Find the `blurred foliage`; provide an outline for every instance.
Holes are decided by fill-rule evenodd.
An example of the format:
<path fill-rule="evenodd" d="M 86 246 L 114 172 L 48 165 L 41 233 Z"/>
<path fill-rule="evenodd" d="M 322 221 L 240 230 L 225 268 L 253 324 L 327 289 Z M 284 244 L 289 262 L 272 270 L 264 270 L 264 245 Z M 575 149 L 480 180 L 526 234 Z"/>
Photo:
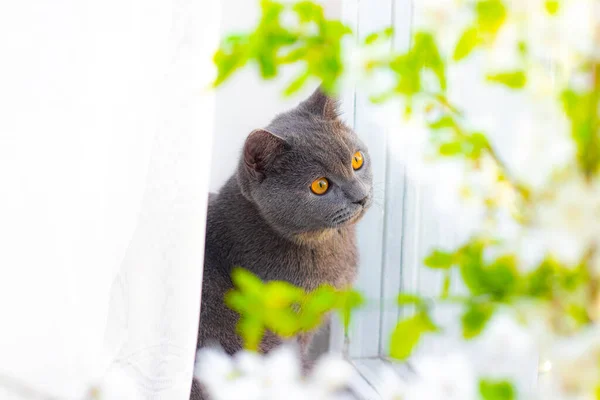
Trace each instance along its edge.
<path fill-rule="evenodd" d="M 218 86 L 231 77 L 236 71 L 252 62 L 256 63 L 263 79 L 271 79 L 278 75 L 282 66 L 293 64 L 301 64 L 303 68 L 299 75 L 285 88 L 285 93 L 289 95 L 301 89 L 310 77 L 317 78 L 322 81 L 325 89 L 332 91 L 337 80 L 343 72 L 343 64 L 341 58 L 341 39 L 345 36 L 351 34 L 351 30 L 340 21 L 325 19 L 323 7 L 309 1 L 302 1 L 291 5 L 268 0 L 261 0 L 262 13 L 259 23 L 253 32 L 246 34 L 238 34 L 227 36 L 214 56 L 214 61 L 217 67 L 217 78 L 213 85 Z"/>
<path fill-rule="evenodd" d="M 491 260 L 483 255 L 496 245 L 477 236 L 452 251 L 436 249 L 423 261 L 425 266 L 445 274 L 439 297 L 428 299 L 415 294 L 403 293 L 397 299 L 398 305 L 414 312 L 406 312 L 390 336 L 390 356 L 403 361 L 410 356 L 423 337 L 441 331 L 432 318 L 432 304 L 436 302 L 458 303 L 462 308 L 461 321 L 463 338 L 476 338 L 499 310 L 528 300 L 549 306 L 556 331 L 567 331 L 589 323 L 594 315 L 588 304 L 591 295 L 585 291 L 591 279 L 585 262 L 572 269 L 548 257 L 529 273 L 517 269 L 518 261 L 514 254 L 501 254 Z M 434 33 L 422 30 L 413 31 L 410 49 L 401 53 L 369 51 L 392 37 L 391 28 L 370 34 L 358 46 L 368 56 L 361 65 L 367 75 L 380 71 L 392 74 L 391 86 L 370 99 L 377 104 L 394 98 L 403 100 L 404 114 L 427 117 L 430 140 L 440 157 L 462 158 L 475 165 L 484 155 L 493 160 L 499 170 L 497 179 L 510 185 L 521 203 L 526 204 L 530 197 L 529 187 L 513 179 L 493 149 L 485 133 L 467 125 L 463 111 L 449 102 L 446 93 L 449 85 L 447 72 L 453 63 L 462 63 L 475 54 L 493 45 L 508 16 L 505 0 L 472 0 L 472 20 L 459 35 L 450 54 L 443 54 Z M 221 85 L 238 70 L 250 63 L 256 64 L 263 79 L 278 77 L 281 67 L 294 64 L 302 71 L 284 90 L 287 95 L 296 92 L 312 79 L 318 79 L 327 91 L 336 91 L 349 63 L 342 51 L 342 40 L 352 35 L 351 29 L 339 21 L 326 18 L 321 6 L 306 0 L 291 4 L 262 0 L 262 16 L 254 31 L 225 37 L 214 59 L 219 73 L 214 85 Z M 227 304 L 240 314 L 239 330 L 248 348 L 256 349 L 266 329 L 286 338 L 319 326 L 327 312 L 340 312 L 347 330 L 352 311 L 363 304 L 363 298 L 355 291 L 339 291 L 325 285 L 310 293 L 284 282 L 263 282 L 248 272 L 238 269 L 232 274 L 237 289 L 227 295 Z M 560 99 L 571 125 L 571 133 L 578 150 L 580 168 L 589 178 L 597 173 L 600 163 L 600 147 L 598 111 L 600 104 L 600 65 L 593 64 L 585 67 L 594 77 L 594 89 L 583 91 L 565 87 Z M 529 49 L 520 41 L 517 51 L 523 62 L 508 70 L 486 71 L 485 81 L 509 90 L 523 90 L 529 85 L 526 64 Z M 517 396 L 511 383 L 481 380 L 479 390 L 482 398 L 489 400 L 510 400 Z M 467 293 L 464 297 L 451 297 L 451 276 L 460 276 Z M 551 16 L 559 11 L 560 1 L 548 0 L 543 4 Z"/>
<path fill-rule="evenodd" d="M 467 339 L 471 339 L 478 336 L 483 330 L 495 311 L 494 304 L 491 302 L 476 302 L 474 301 L 469 303 L 461 318 L 463 338 Z"/>
<path fill-rule="evenodd" d="M 507 72 L 492 74 L 487 75 L 487 80 L 491 82 L 502 84 L 512 89 L 520 89 L 525 87 L 527 79 L 525 71 L 510 71 L 512 72 Z"/>
<path fill-rule="evenodd" d="M 319 80 L 328 92 L 337 90 L 346 64 L 350 62 L 342 53 L 342 39 L 352 35 L 352 30 L 340 21 L 326 17 L 322 6 L 308 0 L 294 3 L 261 0 L 261 18 L 253 31 L 226 36 L 214 57 L 218 72 L 214 86 L 221 85 L 237 71 L 250 63 L 256 64 L 263 78 L 270 79 L 279 75 L 282 67 L 293 64 L 300 67 L 300 72 L 283 92 L 288 95 L 295 93 L 312 79 Z M 367 74 L 376 70 L 390 71 L 395 83 L 390 89 L 372 97 L 373 102 L 382 102 L 398 95 L 406 101 L 406 113 L 412 113 L 415 99 L 426 98 L 425 107 L 436 107 L 445 111 L 440 120 L 431 125 L 432 139 L 438 148 L 439 156 L 478 158 L 490 152 L 501 166 L 483 132 L 471 132 L 462 128 L 458 117 L 462 114 L 448 102 L 444 94 L 447 88 L 447 70 L 449 64 L 463 61 L 478 49 L 493 45 L 497 35 L 507 20 L 508 11 L 504 0 L 473 0 L 472 5 L 472 19 L 459 36 L 452 54 L 448 57 L 441 54 L 436 37 L 430 32 L 414 31 L 410 48 L 405 52 L 380 55 L 364 61 L 363 68 Z M 578 147 L 581 165 L 588 174 L 597 172 L 600 161 L 600 140 L 597 114 L 600 88 L 596 87 L 588 93 L 579 93 L 566 88 L 561 98 L 572 125 L 572 135 Z M 486 75 L 487 81 L 514 90 L 524 89 L 528 81 L 525 68 L 502 71 L 492 71 Z M 393 36 L 391 28 L 368 34 L 361 45 L 366 50 Z M 560 1 L 545 1 L 548 14 L 557 14 Z M 524 60 L 527 55 L 527 47 L 521 42 L 518 49 Z M 440 131 L 454 131 L 456 135 L 448 138 L 435 132 Z M 597 86 L 599 81 L 598 65 L 592 65 Z M 517 182 L 510 182 L 524 195 L 523 185 Z M 504 170 L 504 178 L 510 175 Z"/>
<path fill-rule="evenodd" d="M 482 379 L 484 380 L 480 380 L 479 387 L 479 392 L 483 400 L 514 400 L 517 396 L 516 391 L 511 383 L 507 381 L 496 381 L 488 380 Z"/>
<path fill-rule="evenodd" d="M 414 43 L 410 50 L 403 54 L 399 54 L 383 60 L 372 60 L 367 67 L 371 69 L 381 68 L 388 69 L 392 71 L 395 78 L 395 84 L 391 91 L 372 98 L 376 102 L 381 102 L 390 98 L 394 95 L 400 95 L 409 100 L 409 108 L 412 97 L 420 93 L 426 89 L 443 93 L 447 88 L 446 67 L 435 41 L 435 39 L 431 33 L 422 32 L 418 32 L 413 36 Z M 428 76 L 432 76 L 428 73 L 433 73 L 435 83 L 430 81 L 426 87 L 423 80 Z"/>
<path fill-rule="evenodd" d="M 414 349 L 424 335 L 435 332 L 439 330 L 426 311 L 423 310 L 410 317 L 400 321 L 396 326 L 391 336 L 390 349 L 390 357 L 400 360 L 406 360 L 412 353 Z"/>
<path fill-rule="evenodd" d="M 481 0 L 474 3 L 474 18 L 472 24 L 464 30 L 459 39 L 454 50 L 452 59 L 457 62 L 467 58 L 473 51 L 479 47 L 493 42 L 497 33 L 506 19 L 507 12 L 503 1 L 499 0 Z"/>
<path fill-rule="evenodd" d="M 593 73 L 594 85 L 591 91 L 579 92 L 572 89 L 566 89 L 562 94 L 561 98 L 564 108 L 571 123 L 571 131 L 573 139 L 577 146 L 579 163 L 581 167 L 589 177 L 590 176 L 597 173 L 600 165 L 600 122 L 598 117 L 598 113 L 600 109 L 600 64 L 594 64 L 589 72 Z"/>
<path fill-rule="evenodd" d="M 484 256 L 484 251 L 494 246 L 482 240 L 474 239 L 455 251 L 449 252 L 438 249 L 432 251 L 423 264 L 430 269 L 447 271 L 439 297 L 427 299 L 416 294 L 402 293 L 398 298 L 398 303 L 401 307 L 416 306 L 418 317 L 413 316 L 399 322 L 391 337 L 391 356 L 402 360 L 410 356 L 423 335 L 441 330 L 436 327 L 431 316 L 431 304 L 448 303 L 458 304 L 463 308 L 460 320 L 463 338 L 468 340 L 479 336 L 493 316 L 498 311 L 526 300 L 553 303 L 557 330 L 566 330 L 583 326 L 589 323 L 591 319 L 582 292 L 589 280 L 588 269 L 583 264 L 576 268 L 569 268 L 551 259 L 545 259 L 532 272 L 522 273 L 517 269 L 515 256 L 511 254 L 500 255 L 492 260 L 487 260 Z M 468 292 L 466 296 L 460 297 L 449 296 L 449 276 L 453 269 L 458 271 Z"/>
<path fill-rule="evenodd" d="M 320 326 L 327 315 L 331 312 L 339 313 L 346 329 L 349 327 L 352 311 L 361 306 L 364 302 L 362 296 L 357 292 L 351 289 L 345 290 L 339 290 L 327 285 L 323 285 L 308 293 L 302 289 L 283 281 L 272 281 L 264 282 L 254 274 L 241 268 L 235 268 L 231 274 L 235 289 L 227 293 L 225 299 L 227 306 L 241 315 L 237 326 L 238 332 L 243 339 L 245 348 L 252 350 L 258 350 L 261 341 L 266 331 L 270 331 L 283 338 L 289 338 L 305 332 L 309 332 Z"/>

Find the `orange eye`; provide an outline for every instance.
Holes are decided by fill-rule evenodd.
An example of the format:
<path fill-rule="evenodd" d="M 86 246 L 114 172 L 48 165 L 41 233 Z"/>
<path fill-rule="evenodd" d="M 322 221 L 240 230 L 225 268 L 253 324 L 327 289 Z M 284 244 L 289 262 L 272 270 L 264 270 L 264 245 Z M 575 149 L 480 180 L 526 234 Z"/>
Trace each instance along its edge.
<path fill-rule="evenodd" d="M 363 166 L 364 162 L 363 154 L 359 151 L 358 151 L 353 155 L 352 162 L 352 166 L 354 170 L 358 170 Z"/>
<path fill-rule="evenodd" d="M 318 195 L 321 195 L 326 193 L 329 187 L 329 183 L 327 179 L 323 177 L 321 177 L 312 182 L 311 187 L 312 192 Z"/>

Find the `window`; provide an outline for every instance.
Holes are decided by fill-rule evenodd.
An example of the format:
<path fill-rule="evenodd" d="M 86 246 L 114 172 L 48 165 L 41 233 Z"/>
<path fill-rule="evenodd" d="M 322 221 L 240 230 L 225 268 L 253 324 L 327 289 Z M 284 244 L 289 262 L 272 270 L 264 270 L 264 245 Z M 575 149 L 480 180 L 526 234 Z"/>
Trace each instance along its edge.
<path fill-rule="evenodd" d="M 373 119 L 374 107 L 365 95 L 353 88 L 347 88 L 341 99 L 345 119 L 365 141 L 373 158 L 374 177 L 376 202 L 359 226 L 358 238 L 361 261 L 357 286 L 371 302 L 370 306 L 356 315 L 348 338 L 344 338 L 343 329 L 337 321 L 332 321 L 329 337 L 318 336 L 313 346 L 316 353 L 330 350 L 344 352 L 367 378 L 386 354 L 390 333 L 402 315 L 394 300 L 400 291 L 431 293 L 441 285 L 441 277 L 419 267 L 424 256 L 432 245 L 439 243 L 453 244 L 448 224 L 443 226 L 432 210 L 426 189 L 417 187 L 405 174 L 402 162 L 390 149 L 386 132 Z M 312 86 L 293 98 L 281 100 L 281 87 L 295 75 L 284 70 L 284 76 L 273 83 L 265 82 L 251 69 L 245 69 L 216 93 L 216 114 L 211 181 L 211 191 L 218 190 L 234 169 L 240 149 L 247 134 L 257 127 L 267 124 L 276 113 L 293 107 L 313 90 Z M 370 33 L 393 25 L 395 32 L 392 45 L 397 52 L 408 48 L 414 9 L 413 0 L 322 0 L 331 17 L 341 18 L 357 32 L 361 41 Z M 251 29 L 258 11 L 254 2 L 244 3 L 244 12 L 223 14 L 221 33 Z M 241 7 L 241 0 L 227 0 L 222 7 Z M 239 93 L 251 93 L 261 101 L 249 101 L 248 96 L 239 96 Z M 244 118 L 231 118 L 239 114 Z"/>
<path fill-rule="evenodd" d="M 388 135 L 384 128 L 373 120 L 373 106 L 367 97 L 358 90 L 352 88 L 343 95 L 342 102 L 347 121 L 366 143 L 372 156 L 376 202 L 359 226 L 358 235 L 360 258 L 359 274 L 356 286 L 372 303 L 356 313 L 348 337 L 344 337 L 343 329 L 338 320 L 332 322 L 330 338 L 330 348 L 335 351 L 343 351 L 358 369 L 367 382 L 376 378 L 375 374 L 379 363 L 385 362 L 390 335 L 403 312 L 396 304 L 396 297 L 401 292 L 419 293 L 425 295 L 439 291 L 442 284 L 442 276 L 420 267 L 425 256 L 433 246 L 455 244 L 455 235 L 450 222 L 436 214 L 429 189 L 416 184 L 407 174 L 401 160 L 390 148 Z M 368 1 L 350 0 L 343 3 L 342 17 L 358 34 L 359 40 L 363 40 L 368 34 L 392 26 L 395 32 L 391 45 L 396 53 L 408 49 L 415 10 L 414 0 L 386 0 Z M 366 386 L 364 396 L 368 398 L 376 397 L 375 393 Z M 439 344 L 433 342 L 427 346 L 432 348 Z"/>

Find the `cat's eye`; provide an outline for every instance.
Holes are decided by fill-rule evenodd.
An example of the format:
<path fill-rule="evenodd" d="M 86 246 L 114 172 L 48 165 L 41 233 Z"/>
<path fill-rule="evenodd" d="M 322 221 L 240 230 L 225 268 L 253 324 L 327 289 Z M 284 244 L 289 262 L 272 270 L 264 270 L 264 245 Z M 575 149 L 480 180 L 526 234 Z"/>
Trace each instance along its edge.
<path fill-rule="evenodd" d="M 317 179 L 312 182 L 311 187 L 312 192 L 318 195 L 321 195 L 326 193 L 329 187 L 329 182 L 326 178 L 322 177 Z"/>
<path fill-rule="evenodd" d="M 364 162 L 364 158 L 362 152 L 358 151 L 353 155 L 352 160 L 352 166 L 354 170 L 358 170 L 363 166 Z"/>

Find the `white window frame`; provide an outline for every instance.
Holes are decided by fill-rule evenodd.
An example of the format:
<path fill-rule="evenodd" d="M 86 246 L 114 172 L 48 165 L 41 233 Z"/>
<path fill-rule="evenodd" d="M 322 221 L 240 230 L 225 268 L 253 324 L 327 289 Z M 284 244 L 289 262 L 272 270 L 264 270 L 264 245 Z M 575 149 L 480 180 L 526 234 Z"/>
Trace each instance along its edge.
<path fill-rule="evenodd" d="M 346 121 L 351 125 L 368 147 L 373 169 L 375 192 L 375 204 L 360 224 L 358 230 L 358 241 L 360 257 L 359 273 L 356 286 L 369 300 L 381 302 L 381 308 L 358 312 L 350 330 L 348 337 L 344 338 L 343 330 L 337 319 L 332 322 L 330 349 L 334 351 L 342 351 L 352 360 L 371 360 L 383 358 L 387 347 L 387 334 L 391 332 L 400 315 L 398 308 L 394 306 L 394 299 L 400 291 L 414 291 L 418 285 L 418 273 L 417 242 L 412 235 L 404 237 L 403 232 L 418 229 L 419 189 L 407 182 L 403 165 L 390 152 L 387 134 L 373 119 L 373 107 L 367 96 L 354 88 L 348 88 L 342 95 L 342 105 Z M 390 50 L 401 51 L 409 47 L 412 19 L 412 0 L 374 0 L 368 1 L 348 0 L 343 3 L 342 20 L 357 33 L 356 40 L 362 42 L 366 36 L 373 32 L 382 30 L 391 26 L 395 28 Z"/>
<path fill-rule="evenodd" d="M 440 226 L 440 221 L 432 212 L 431 199 L 426 198 L 425 189 L 409 178 L 399 157 L 393 154 L 389 145 L 388 132 L 373 119 L 375 105 L 369 102 L 367 96 L 354 88 L 347 88 L 341 99 L 346 122 L 350 124 L 368 147 L 373 168 L 376 204 L 360 224 L 358 230 L 358 242 L 360 258 L 358 279 L 355 286 L 367 299 L 369 303 L 364 310 L 356 312 L 347 336 L 339 320 L 334 317 L 330 332 L 330 351 L 343 353 L 356 368 L 363 378 L 361 396 L 367 399 L 380 398 L 372 385 L 376 382 L 379 368 L 387 362 L 390 335 L 399 319 L 414 311 L 409 307 L 401 310 L 394 301 L 400 292 L 434 295 L 441 286 L 442 276 L 421 268 L 423 258 L 434 244 L 453 242 L 453 232 Z M 413 26 L 414 0 L 348 0 L 343 3 L 342 20 L 356 32 L 356 40 L 362 42 L 367 35 L 391 26 L 395 30 L 389 49 L 398 53 L 408 50 Z M 411 375 L 409 363 L 394 366 L 401 375 Z"/>

